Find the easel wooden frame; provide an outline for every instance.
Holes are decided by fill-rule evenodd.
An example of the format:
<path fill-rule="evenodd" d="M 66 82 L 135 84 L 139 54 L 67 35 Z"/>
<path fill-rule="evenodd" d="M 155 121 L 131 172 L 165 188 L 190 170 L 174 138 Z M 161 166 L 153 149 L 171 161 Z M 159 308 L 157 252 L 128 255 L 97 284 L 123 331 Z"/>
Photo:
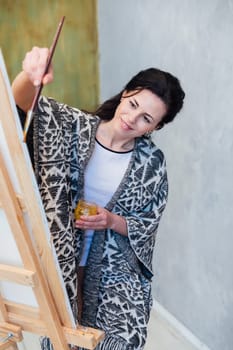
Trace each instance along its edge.
<path fill-rule="evenodd" d="M 14 165 L 14 170 L 21 189 L 20 193 L 16 193 L 7 169 L 1 149 L 0 152 L 0 205 L 4 210 L 20 254 L 23 264 L 23 268 L 0 264 L 0 280 L 12 282 L 32 287 L 38 304 L 38 308 L 20 304 L 5 299 L 0 295 L 0 338 L 12 334 L 10 339 L 0 345 L 0 350 L 9 349 L 17 349 L 16 342 L 22 341 L 22 331 L 28 331 L 36 334 L 48 336 L 51 340 L 55 350 L 69 350 L 68 343 L 89 349 L 94 349 L 98 343 L 104 336 L 103 331 L 90 328 L 76 327 L 65 302 L 67 298 L 58 273 L 52 252 L 49 246 L 45 232 L 45 226 L 33 183 L 28 163 L 25 157 L 25 151 L 23 141 L 23 134 L 19 135 L 16 125 L 16 117 L 9 83 L 6 78 L 6 72 L 0 69 L 0 122 L 6 138 L 10 155 Z M 32 234 L 26 225 L 24 217 L 25 211 L 30 219 Z"/>

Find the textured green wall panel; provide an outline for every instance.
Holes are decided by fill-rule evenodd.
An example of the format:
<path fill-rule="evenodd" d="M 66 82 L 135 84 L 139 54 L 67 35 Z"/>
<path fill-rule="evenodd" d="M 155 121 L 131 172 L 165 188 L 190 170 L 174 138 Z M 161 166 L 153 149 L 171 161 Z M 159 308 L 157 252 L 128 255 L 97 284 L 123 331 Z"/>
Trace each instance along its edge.
<path fill-rule="evenodd" d="M 38 1 L 34 0 L 0 0 L 0 44 L 6 64 L 9 76 L 11 80 L 20 71 L 24 54 L 34 46 L 46 47 L 50 47 L 52 42 L 59 22 L 63 15 L 66 17 L 53 59 L 53 64 L 55 72 L 55 79 L 52 84 L 44 88 L 43 93 L 80 108 L 92 110 L 98 103 L 98 39 L 96 13 L 96 0 L 71 0 L 67 1 L 43 0 Z"/>

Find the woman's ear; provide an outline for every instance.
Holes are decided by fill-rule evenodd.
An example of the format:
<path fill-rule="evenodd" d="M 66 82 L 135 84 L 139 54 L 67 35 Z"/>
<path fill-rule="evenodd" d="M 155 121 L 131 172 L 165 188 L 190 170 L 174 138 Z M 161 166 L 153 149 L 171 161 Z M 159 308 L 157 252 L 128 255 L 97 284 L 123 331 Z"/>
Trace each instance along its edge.
<path fill-rule="evenodd" d="M 163 128 L 164 124 L 164 122 L 159 122 L 155 129 L 155 130 L 159 130 Z"/>

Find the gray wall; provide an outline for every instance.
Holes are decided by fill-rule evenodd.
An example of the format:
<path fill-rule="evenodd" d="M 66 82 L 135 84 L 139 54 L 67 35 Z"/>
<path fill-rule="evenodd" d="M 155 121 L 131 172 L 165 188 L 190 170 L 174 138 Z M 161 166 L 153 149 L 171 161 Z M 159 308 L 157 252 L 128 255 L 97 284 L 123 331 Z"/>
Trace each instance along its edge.
<path fill-rule="evenodd" d="M 187 95 L 183 111 L 171 125 L 156 133 L 155 140 L 166 154 L 170 186 L 169 202 L 160 226 L 154 259 L 154 274 L 153 295 L 161 304 L 212 350 L 233 350 L 233 274 L 232 270 L 233 242 L 233 114 L 233 1 L 219 0 L 98 0 L 98 8 L 100 59 L 101 99 L 103 100 L 119 91 L 130 77 L 144 67 L 155 66 L 169 71 L 180 78 Z"/>

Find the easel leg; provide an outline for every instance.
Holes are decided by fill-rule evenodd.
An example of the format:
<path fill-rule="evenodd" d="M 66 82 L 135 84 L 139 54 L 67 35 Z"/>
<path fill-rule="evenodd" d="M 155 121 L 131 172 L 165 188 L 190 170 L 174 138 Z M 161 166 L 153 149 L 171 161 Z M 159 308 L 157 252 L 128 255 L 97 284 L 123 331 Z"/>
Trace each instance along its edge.
<path fill-rule="evenodd" d="M 77 290 L 78 298 L 78 323 L 81 324 L 82 315 L 83 303 L 83 283 L 85 271 L 85 266 L 79 266 L 78 269 L 78 292 Z"/>

